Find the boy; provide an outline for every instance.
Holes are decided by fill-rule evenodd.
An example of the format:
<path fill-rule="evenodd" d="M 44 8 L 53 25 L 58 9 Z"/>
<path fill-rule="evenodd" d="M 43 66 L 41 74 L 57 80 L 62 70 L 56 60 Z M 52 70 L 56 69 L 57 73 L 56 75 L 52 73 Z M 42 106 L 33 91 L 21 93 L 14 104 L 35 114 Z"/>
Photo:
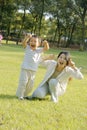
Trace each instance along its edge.
<path fill-rule="evenodd" d="M 23 43 L 23 47 L 25 48 L 25 54 L 21 69 L 21 72 L 19 82 L 18 88 L 16 94 L 17 97 L 22 100 L 23 99 L 27 96 L 30 91 L 31 93 L 31 91 L 33 87 L 35 76 L 35 74 L 37 70 L 40 60 L 41 55 L 43 52 L 48 50 L 49 49 L 49 45 L 47 41 L 43 41 L 43 47 L 39 47 L 40 44 L 39 41 L 38 37 L 34 35 L 29 35 L 27 36 L 26 36 L 22 43 Z"/>

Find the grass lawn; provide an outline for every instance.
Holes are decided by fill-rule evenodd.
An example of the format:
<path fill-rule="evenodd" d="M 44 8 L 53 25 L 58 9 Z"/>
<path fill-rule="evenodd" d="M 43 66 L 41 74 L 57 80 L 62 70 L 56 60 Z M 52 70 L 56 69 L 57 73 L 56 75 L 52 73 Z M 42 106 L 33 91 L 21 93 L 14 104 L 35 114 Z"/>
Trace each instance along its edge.
<path fill-rule="evenodd" d="M 84 75 L 84 79 L 82 80 L 78 80 L 74 79 L 69 83 L 65 94 L 59 98 L 59 102 L 58 103 L 54 103 L 50 101 L 50 97 L 48 96 L 43 100 L 35 100 L 31 101 L 23 100 L 22 101 L 17 99 L 15 95 L 18 84 L 19 77 L 20 73 L 20 69 L 22 61 L 24 54 L 24 49 L 20 46 L 13 45 L 9 45 L 3 44 L 5 45 L 0 46 L 0 130 L 87 130 L 87 52 L 74 51 L 70 50 L 73 59 L 78 67 L 82 67 L 82 72 Z M 41 67 L 39 67 L 38 72 L 37 72 L 33 91 L 38 85 L 42 79 L 44 75 L 45 71 L 45 69 Z M 56 49 L 50 49 L 49 51 L 45 53 L 47 55 L 51 53 L 56 55 L 62 50 Z"/>

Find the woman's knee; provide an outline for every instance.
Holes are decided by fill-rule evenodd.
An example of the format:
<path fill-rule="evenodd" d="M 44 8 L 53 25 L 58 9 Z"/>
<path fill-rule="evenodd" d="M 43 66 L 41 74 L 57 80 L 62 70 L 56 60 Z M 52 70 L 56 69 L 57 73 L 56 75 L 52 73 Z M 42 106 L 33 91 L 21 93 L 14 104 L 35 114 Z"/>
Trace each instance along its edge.
<path fill-rule="evenodd" d="M 45 97 L 44 91 L 43 93 L 41 90 L 37 90 L 33 93 L 32 97 L 43 98 Z"/>
<path fill-rule="evenodd" d="M 57 82 L 56 79 L 50 79 L 49 82 L 49 86 L 56 86 Z"/>

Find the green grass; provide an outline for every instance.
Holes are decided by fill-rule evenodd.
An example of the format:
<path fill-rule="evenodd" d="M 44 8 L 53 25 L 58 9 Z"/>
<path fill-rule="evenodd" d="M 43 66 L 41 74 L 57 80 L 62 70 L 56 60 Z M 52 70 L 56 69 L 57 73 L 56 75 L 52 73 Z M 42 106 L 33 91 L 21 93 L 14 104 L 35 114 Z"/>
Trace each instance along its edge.
<path fill-rule="evenodd" d="M 12 45 L 7 45 L 3 44 L 5 45 L 0 46 L 0 130 L 87 130 L 87 52 L 72 51 L 70 50 L 73 59 L 78 67 L 82 67 L 82 72 L 84 75 L 84 79 L 82 80 L 77 80 L 73 79 L 69 84 L 68 86 L 65 94 L 59 98 L 59 102 L 56 104 L 50 101 L 50 97 L 48 95 L 44 100 L 40 100 L 26 101 L 28 100 L 21 101 L 17 99 L 15 95 L 18 84 L 19 77 L 20 73 L 20 68 L 22 61 L 24 53 L 24 49 L 20 46 Z M 46 70 L 41 67 L 40 67 L 36 75 L 36 78 L 33 90 L 36 88 L 42 79 Z M 56 55 L 62 50 L 54 49 L 50 49 L 46 54 L 45 52 L 46 55 L 52 53 Z"/>

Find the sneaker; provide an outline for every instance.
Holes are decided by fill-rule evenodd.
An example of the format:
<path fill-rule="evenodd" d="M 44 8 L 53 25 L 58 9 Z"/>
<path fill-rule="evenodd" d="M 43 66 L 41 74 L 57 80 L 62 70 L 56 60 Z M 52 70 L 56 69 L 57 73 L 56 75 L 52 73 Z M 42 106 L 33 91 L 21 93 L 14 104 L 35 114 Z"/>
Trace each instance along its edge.
<path fill-rule="evenodd" d="M 31 100 L 32 100 L 32 96 L 26 96 L 28 97 L 24 97 L 24 99 Z"/>
<path fill-rule="evenodd" d="M 19 97 L 19 100 L 24 100 L 24 98 L 23 97 Z"/>

